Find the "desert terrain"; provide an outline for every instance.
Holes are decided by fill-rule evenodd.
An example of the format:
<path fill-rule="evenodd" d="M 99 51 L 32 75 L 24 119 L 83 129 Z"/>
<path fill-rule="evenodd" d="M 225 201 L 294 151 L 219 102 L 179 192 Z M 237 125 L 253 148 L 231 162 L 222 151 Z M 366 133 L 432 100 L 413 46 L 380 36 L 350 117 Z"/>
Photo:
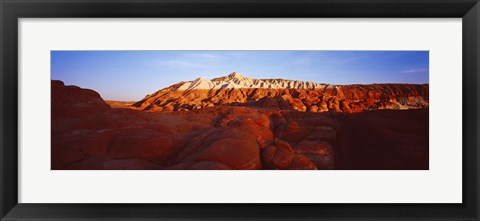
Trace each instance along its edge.
<path fill-rule="evenodd" d="M 125 169 L 142 170 L 234 170 L 277 169 L 304 170 L 420 170 L 429 169 L 429 116 L 428 84 L 388 84 L 340 85 L 280 79 L 254 79 L 235 73 L 210 80 L 203 78 L 178 83 L 149 94 L 139 101 L 106 101 L 95 91 L 74 86 L 66 86 L 62 81 L 52 80 L 52 131 L 51 169 L 56 170 L 121 170 Z"/>

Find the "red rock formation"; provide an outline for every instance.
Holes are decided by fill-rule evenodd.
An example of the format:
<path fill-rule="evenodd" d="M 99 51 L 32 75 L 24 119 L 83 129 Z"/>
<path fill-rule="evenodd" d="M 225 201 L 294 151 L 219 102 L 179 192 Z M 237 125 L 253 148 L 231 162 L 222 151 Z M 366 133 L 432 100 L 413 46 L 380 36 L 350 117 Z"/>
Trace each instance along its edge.
<path fill-rule="evenodd" d="M 267 169 L 287 169 L 295 157 L 295 153 L 293 149 L 287 142 L 283 141 L 276 140 L 263 149 L 262 154 L 263 166 Z"/>
<path fill-rule="evenodd" d="M 66 115 L 71 116 L 76 116 L 85 114 L 90 113 L 95 113 L 103 111 L 111 107 L 105 103 L 98 93 L 92 90 L 82 89 L 76 86 L 65 86 L 63 82 L 59 81 L 52 81 L 51 86 L 52 90 L 51 94 L 52 102 L 51 108 L 53 117 Z"/>
<path fill-rule="evenodd" d="M 318 111 L 331 104 L 315 96 L 316 91 L 303 91 L 294 89 L 281 92 L 288 100 L 277 96 L 265 97 L 258 95 L 264 93 L 269 96 L 277 92 L 265 90 L 243 95 L 258 98 L 256 102 L 251 101 L 245 106 L 220 105 L 187 111 L 159 112 L 142 111 L 120 108 L 110 108 L 96 92 L 74 86 L 65 86 L 61 81 L 52 81 L 52 169 L 185 169 L 189 170 L 224 169 L 392 169 L 428 169 L 428 109 L 401 111 L 376 110 L 356 114 L 305 112 L 283 108 L 291 104 L 290 98 L 299 99 L 306 108 L 317 104 Z M 258 108 L 261 104 L 274 103 L 282 108 Z M 345 105 L 338 101 L 338 109 L 345 109 Z M 349 93 L 331 90 L 348 97 Z M 196 91 L 190 91 L 197 96 L 204 96 Z M 243 94 L 242 90 L 230 93 Z M 167 108 L 160 105 L 151 108 Z M 284 84 L 278 79 L 271 81 Z"/>
<path fill-rule="evenodd" d="M 210 80 L 199 78 L 193 81 L 179 83 L 158 91 L 133 104 L 130 108 L 148 111 L 186 111 L 221 105 L 230 105 L 257 107 L 270 109 L 306 111 L 313 112 L 360 112 L 365 110 L 384 109 L 415 109 L 428 107 L 428 84 L 419 85 L 409 84 L 382 84 L 360 85 L 332 85 L 281 79 L 256 79 L 244 77 L 235 72 L 227 76 Z"/>

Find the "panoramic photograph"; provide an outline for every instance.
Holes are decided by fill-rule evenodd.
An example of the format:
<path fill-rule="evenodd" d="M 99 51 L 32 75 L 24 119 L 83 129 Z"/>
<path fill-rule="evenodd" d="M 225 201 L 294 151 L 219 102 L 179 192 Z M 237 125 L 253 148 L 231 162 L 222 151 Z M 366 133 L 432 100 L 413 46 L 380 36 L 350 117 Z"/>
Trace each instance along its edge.
<path fill-rule="evenodd" d="M 429 51 L 298 51 L 269 50 L 265 51 L 223 51 L 213 50 L 183 51 L 51 51 L 51 170 L 429 170 Z"/>

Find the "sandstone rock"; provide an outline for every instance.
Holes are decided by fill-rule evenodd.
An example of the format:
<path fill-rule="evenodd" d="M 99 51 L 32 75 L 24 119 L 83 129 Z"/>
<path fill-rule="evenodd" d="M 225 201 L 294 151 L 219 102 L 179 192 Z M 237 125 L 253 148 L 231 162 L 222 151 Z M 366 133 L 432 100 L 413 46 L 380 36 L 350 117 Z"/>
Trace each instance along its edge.
<path fill-rule="evenodd" d="M 290 103 L 294 110 L 301 111 L 301 112 L 305 112 L 307 109 L 305 105 L 304 105 L 300 99 L 296 98 L 291 98 L 293 99 L 289 99 L 288 102 Z"/>
<path fill-rule="evenodd" d="M 202 161 L 195 163 L 185 169 L 192 170 L 231 170 L 232 168 L 224 164 L 218 162 L 210 161 Z"/>
<path fill-rule="evenodd" d="M 259 150 L 260 148 L 258 144 L 249 139 L 243 139 L 225 138 L 215 141 L 207 147 L 193 159 L 200 161 L 213 161 L 222 163 L 232 168 L 237 169 L 260 169 L 260 155 Z"/>
<path fill-rule="evenodd" d="M 350 103 L 348 101 L 344 100 L 343 99 L 340 103 L 340 107 L 341 111 L 347 113 L 351 113 L 352 111 L 350 107 Z"/>
<path fill-rule="evenodd" d="M 337 136 L 337 133 L 335 129 L 330 126 L 316 126 L 306 137 L 305 135 L 305 140 L 316 140 L 331 141 L 335 141 Z"/>
<path fill-rule="evenodd" d="M 318 107 L 315 105 L 313 105 L 309 107 L 309 111 L 312 112 L 316 113 L 317 111 L 318 113 Z"/>
<path fill-rule="evenodd" d="M 99 157 L 93 157 L 77 162 L 73 164 L 66 168 L 70 170 L 149 170 L 160 169 L 160 167 L 146 160 L 140 159 L 111 159 Z"/>
<path fill-rule="evenodd" d="M 162 165 L 166 165 L 170 161 L 177 150 L 182 144 L 184 142 L 177 137 L 170 135 L 166 135 L 153 131 L 141 129 L 124 131 L 117 135 L 112 141 L 108 157 L 110 158 L 117 159 L 138 158 L 143 159 Z"/>
<path fill-rule="evenodd" d="M 290 143 L 290 144 L 294 144 L 300 142 L 306 135 L 309 131 L 309 128 L 302 125 L 297 121 L 293 120 L 287 123 L 287 124 L 277 128 L 275 133 L 276 137 L 277 137 Z"/>
<path fill-rule="evenodd" d="M 386 101 L 393 103 L 397 102 L 404 108 L 423 108 L 428 107 L 428 85 L 394 84 L 350 85 L 329 85 L 298 81 L 279 79 L 256 79 L 245 77 L 231 77 L 230 75 L 210 80 L 200 78 L 187 82 L 181 82 L 160 90 L 133 104 L 130 108 L 152 111 L 180 111 L 196 109 L 203 107 L 214 107 L 220 105 L 237 105 L 252 106 L 272 109 L 305 111 L 315 104 L 318 108 L 317 112 L 358 112 L 370 109 L 376 109 L 380 107 L 386 109 L 398 109 L 401 106 L 385 104 Z M 353 108 L 350 104 L 354 102 L 361 103 Z"/>
<path fill-rule="evenodd" d="M 289 166 L 293 159 L 295 155 L 293 150 L 287 142 L 278 140 L 276 140 L 262 150 L 262 164 L 264 168 L 269 169 L 285 169 Z"/>
<path fill-rule="evenodd" d="M 164 90 L 149 95 L 135 106 L 130 108 L 110 108 L 95 91 L 66 85 L 58 81 L 52 81 L 52 169 L 246 169 L 428 169 L 428 109 L 402 111 L 374 110 L 385 108 L 401 109 L 415 107 L 428 108 L 428 85 L 356 85 L 337 87 L 327 87 L 304 83 L 286 82 L 280 79 L 263 82 L 233 76 L 223 79 L 228 87 L 211 90 Z M 235 84 L 243 84 L 263 86 L 268 85 L 281 85 L 289 88 L 235 88 Z M 303 112 L 301 105 L 308 106 L 309 112 Z M 324 114 L 315 113 L 315 105 Z M 362 112 L 370 107 L 372 111 Z M 353 112 L 349 114 L 332 112 Z M 201 84 L 209 86 L 201 79 Z"/>
<path fill-rule="evenodd" d="M 318 169 L 334 169 L 334 156 L 333 147 L 329 143 L 321 141 L 310 141 L 304 140 L 295 147 L 295 151 L 297 154 L 301 154 L 305 156 L 311 160 L 315 164 Z"/>
<path fill-rule="evenodd" d="M 318 111 L 319 112 L 328 112 L 329 110 L 326 102 L 324 101 L 323 100 L 320 104 Z"/>
<path fill-rule="evenodd" d="M 52 161 L 51 166 L 52 170 L 63 169 L 76 162 L 83 160 L 86 156 L 80 151 L 75 149 L 59 148 L 55 148 L 57 149 L 52 149 Z"/>
<path fill-rule="evenodd" d="M 299 154 L 295 154 L 294 158 L 293 159 L 290 164 L 289 163 L 288 169 L 293 170 L 316 170 L 317 168 L 306 156 Z"/>
<path fill-rule="evenodd" d="M 71 117 L 89 115 L 104 111 L 110 109 L 109 105 L 105 103 L 98 93 L 92 90 L 87 89 L 83 89 L 79 87 L 75 86 L 65 86 L 63 82 L 59 81 L 51 81 L 51 94 L 52 102 L 51 104 L 53 117 L 65 116 L 69 116 Z"/>

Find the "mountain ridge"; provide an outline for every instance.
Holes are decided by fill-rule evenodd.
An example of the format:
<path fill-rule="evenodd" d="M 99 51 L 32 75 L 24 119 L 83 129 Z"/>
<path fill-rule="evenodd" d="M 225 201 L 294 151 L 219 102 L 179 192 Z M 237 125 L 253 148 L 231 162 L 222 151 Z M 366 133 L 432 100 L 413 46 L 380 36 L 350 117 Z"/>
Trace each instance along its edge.
<path fill-rule="evenodd" d="M 319 112 L 359 112 L 372 109 L 415 109 L 428 107 L 428 84 L 364 84 L 343 85 L 323 84 L 306 81 L 279 79 L 256 79 L 243 76 L 236 71 L 228 75 L 210 80 L 200 77 L 192 81 L 180 82 L 159 90 L 152 94 L 133 104 L 131 108 L 147 111 L 184 111 L 193 110 L 220 105 L 250 106 L 260 108 L 270 108 L 274 109 Z"/>
<path fill-rule="evenodd" d="M 192 90 L 217 89 L 234 88 L 238 89 L 249 88 L 253 88 L 278 89 L 282 88 L 313 89 L 317 89 L 322 87 L 326 84 L 321 84 L 312 82 L 295 80 L 281 79 L 259 79 L 251 78 L 243 76 L 236 72 L 234 72 L 226 76 L 216 78 L 209 80 L 205 78 L 201 77 L 197 78 L 192 81 L 180 82 L 177 90 Z"/>

